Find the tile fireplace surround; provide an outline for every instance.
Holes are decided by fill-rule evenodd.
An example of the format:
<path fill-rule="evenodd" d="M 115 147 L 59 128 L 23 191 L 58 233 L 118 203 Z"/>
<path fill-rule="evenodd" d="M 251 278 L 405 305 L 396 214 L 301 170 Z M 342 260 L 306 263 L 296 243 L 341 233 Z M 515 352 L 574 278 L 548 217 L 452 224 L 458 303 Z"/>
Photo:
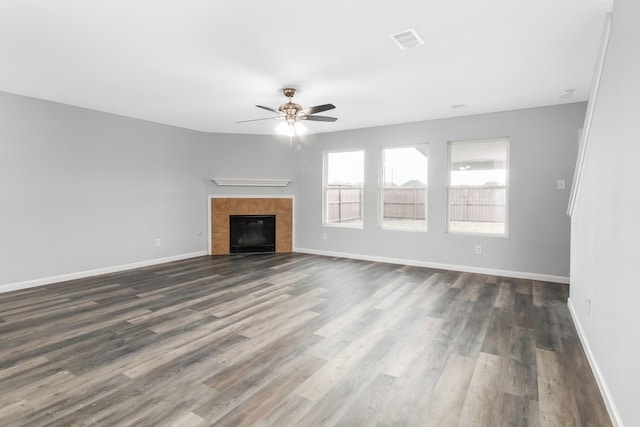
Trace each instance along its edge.
<path fill-rule="evenodd" d="M 293 223 L 292 218 L 293 198 L 220 198 L 212 197 L 210 201 L 211 205 L 211 255 L 222 255 L 230 253 L 229 242 L 229 215 L 276 215 L 276 252 L 292 252 L 292 229 Z"/>

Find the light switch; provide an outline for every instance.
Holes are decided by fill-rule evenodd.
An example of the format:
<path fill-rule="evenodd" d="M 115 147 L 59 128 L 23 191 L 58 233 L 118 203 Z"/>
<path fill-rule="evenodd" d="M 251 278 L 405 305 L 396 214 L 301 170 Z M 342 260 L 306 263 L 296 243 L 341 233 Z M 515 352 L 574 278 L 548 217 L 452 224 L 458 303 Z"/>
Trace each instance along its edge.
<path fill-rule="evenodd" d="M 560 190 L 564 190 L 565 188 L 565 180 L 563 179 L 558 179 L 557 182 L 557 189 Z"/>

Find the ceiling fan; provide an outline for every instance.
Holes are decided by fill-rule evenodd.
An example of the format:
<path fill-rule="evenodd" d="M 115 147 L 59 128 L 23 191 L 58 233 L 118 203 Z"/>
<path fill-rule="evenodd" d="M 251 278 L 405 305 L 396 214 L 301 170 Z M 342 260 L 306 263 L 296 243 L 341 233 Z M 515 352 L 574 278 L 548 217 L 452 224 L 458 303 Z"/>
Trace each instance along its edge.
<path fill-rule="evenodd" d="M 314 115 L 318 113 L 336 108 L 333 104 L 325 104 L 303 109 L 301 105 L 292 102 L 292 98 L 297 90 L 293 88 L 283 88 L 284 95 L 289 98 L 289 102 L 281 105 L 276 109 L 260 105 L 256 105 L 256 107 L 278 114 L 279 116 L 264 118 L 240 121 L 236 123 L 241 123 L 264 120 L 285 120 L 275 129 L 279 132 L 290 137 L 302 135 L 307 129 L 299 121 L 306 120 L 311 121 L 334 122 L 338 119 L 334 117 Z"/>

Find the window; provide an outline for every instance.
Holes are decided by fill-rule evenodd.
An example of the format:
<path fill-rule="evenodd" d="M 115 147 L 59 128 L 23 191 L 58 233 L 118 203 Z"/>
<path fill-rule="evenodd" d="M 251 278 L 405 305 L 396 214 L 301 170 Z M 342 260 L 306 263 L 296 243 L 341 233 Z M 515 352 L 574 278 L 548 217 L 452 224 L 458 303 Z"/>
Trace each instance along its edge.
<path fill-rule="evenodd" d="M 364 169 L 364 151 L 352 151 L 348 152 L 327 152 L 325 159 L 325 225 L 341 225 L 355 227 L 363 227 L 363 214 L 362 216 Z"/>
<path fill-rule="evenodd" d="M 381 154 L 381 163 L 382 164 L 380 194 L 381 227 L 385 229 L 397 229 L 413 231 L 426 231 L 427 227 L 426 204 L 427 196 L 427 145 L 383 148 Z"/>
<path fill-rule="evenodd" d="M 510 141 L 506 138 L 490 140 L 455 142 L 449 142 L 448 228 L 448 232 L 484 234 L 506 236 L 507 232 L 508 148 Z"/>

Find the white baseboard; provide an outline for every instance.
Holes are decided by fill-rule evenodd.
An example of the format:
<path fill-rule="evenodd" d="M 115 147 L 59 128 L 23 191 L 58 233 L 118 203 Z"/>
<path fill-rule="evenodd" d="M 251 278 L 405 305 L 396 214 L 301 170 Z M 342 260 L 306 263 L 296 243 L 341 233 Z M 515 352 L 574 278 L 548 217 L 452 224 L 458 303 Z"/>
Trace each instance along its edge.
<path fill-rule="evenodd" d="M 583 348 L 585 352 L 606 406 L 612 422 L 615 427 L 623 427 L 623 423 L 612 396 L 590 346 L 589 342 L 574 309 L 571 299 L 569 298 L 567 304 Z"/>
<path fill-rule="evenodd" d="M 451 264 L 436 263 L 416 260 L 402 259 L 365 255 L 320 250 L 304 248 L 295 248 L 294 252 L 304 253 L 334 257 L 354 259 L 377 262 L 406 265 L 438 269 L 458 271 L 483 274 L 540 281 L 569 284 L 569 277 L 523 272 L 467 266 Z"/>
<path fill-rule="evenodd" d="M 30 288 L 65 281 L 84 278 L 94 276 L 122 271 L 175 261 L 207 255 L 207 251 L 200 251 L 191 253 L 149 260 L 133 263 L 78 272 L 43 278 L 20 282 L 0 285 L 0 293 Z"/>

